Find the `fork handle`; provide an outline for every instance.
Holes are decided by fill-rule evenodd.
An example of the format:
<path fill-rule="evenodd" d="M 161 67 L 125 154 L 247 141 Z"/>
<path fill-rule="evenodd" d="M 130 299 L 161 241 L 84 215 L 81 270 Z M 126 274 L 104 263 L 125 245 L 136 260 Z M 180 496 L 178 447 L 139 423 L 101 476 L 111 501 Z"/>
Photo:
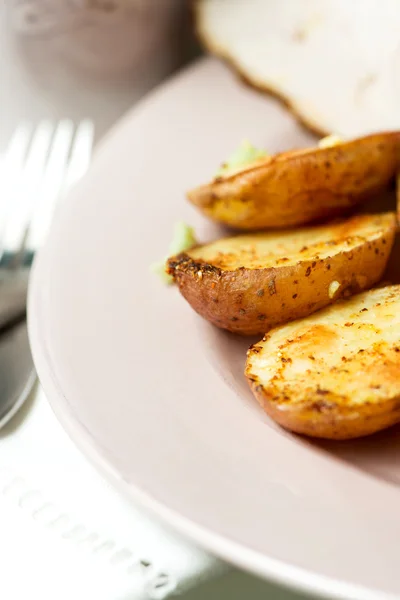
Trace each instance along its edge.
<path fill-rule="evenodd" d="M 27 290 L 28 286 L 29 273 L 29 269 L 20 269 L 17 271 L 2 269 L 0 272 L 0 333 L 6 328 L 13 325 L 21 320 L 25 318 L 26 312 Z"/>

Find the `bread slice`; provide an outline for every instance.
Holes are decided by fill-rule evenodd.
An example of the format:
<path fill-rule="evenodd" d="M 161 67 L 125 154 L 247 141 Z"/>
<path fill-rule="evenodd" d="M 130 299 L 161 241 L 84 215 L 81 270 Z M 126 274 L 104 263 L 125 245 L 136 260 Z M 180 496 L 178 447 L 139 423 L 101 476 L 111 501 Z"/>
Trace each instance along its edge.
<path fill-rule="evenodd" d="M 400 284 L 365 292 L 321 311 L 310 317 L 272 330 L 258 343 L 252 346 L 248 352 L 245 374 L 257 399 L 266 412 L 277 422 L 284 427 L 295 432 L 321 438 L 340 439 L 355 438 L 376 432 L 400 421 Z"/>
<path fill-rule="evenodd" d="M 196 24 L 199 35 L 205 46 L 213 53 L 227 60 L 245 79 L 258 88 L 280 96 L 310 128 L 321 133 L 335 133 L 351 137 L 385 129 L 398 129 L 400 125 L 400 112 L 398 108 L 400 93 L 400 52 L 398 34 L 400 27 L 400 13 L 398 0 L 385 0 L 368 2 L 343 0 L 310 0 L 303 2 L 296 0 L 198 0 L 196 4 Z"/>

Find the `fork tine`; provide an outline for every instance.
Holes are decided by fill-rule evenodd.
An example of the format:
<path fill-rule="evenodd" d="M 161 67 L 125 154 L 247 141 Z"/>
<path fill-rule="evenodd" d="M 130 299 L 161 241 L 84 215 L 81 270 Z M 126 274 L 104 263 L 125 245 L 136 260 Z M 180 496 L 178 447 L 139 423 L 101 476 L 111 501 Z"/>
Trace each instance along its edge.
<path fill-rule="evenodd" d="M 68 120 L 63 120 L 58 123 L 50 149 L 49 156 L 43 176 L 39 202 L 35 208 L 26 241 L 26 248 L 33 253 L 42 243 L 51 221 L 52 214 L 57 200 L 64 183 L 74 131 L 74 126 L 72 121 Z"/>
<path fill-rule="evenodd" d="M 4 245 L 3 236 L 8 215 L 10 214 L 22 182 L 21 174 L 24 164 L 32 133 L 32 128 L 30 124 L 26 123 L 21 123 L 15 131 L 9 143 L 5 153 L 1 158 L 0 165 L 0 195 L 1 199 L 0 208 L 0 238 L 1 240 L 0 255 L 3 254 Z"/>
<path fill-rule="evenodd" d="M 40 186 L 42 175 L 48 155 L 53 129 L 52 123 L 43 120 L 36 129 L 31 140 L 24 164 L 20 173 L 20 181 L 18 185 L 17 195 L 14 199 L 12 210 L 5 222 L 4 241 L 4 251 L 8 254 L 14 254 L 20 249 L 34 206 L 36 200 L 40 191 Z"/>
<path fill-rule="evenodd" d="M 94 125 L 92 121 L 87 118 L 79 123 L 75 133 L 70 159 L 64 185 L 63 193 L 67 192 L 82 177 L 89 167 L 92 153 L 94 138 Z"/>

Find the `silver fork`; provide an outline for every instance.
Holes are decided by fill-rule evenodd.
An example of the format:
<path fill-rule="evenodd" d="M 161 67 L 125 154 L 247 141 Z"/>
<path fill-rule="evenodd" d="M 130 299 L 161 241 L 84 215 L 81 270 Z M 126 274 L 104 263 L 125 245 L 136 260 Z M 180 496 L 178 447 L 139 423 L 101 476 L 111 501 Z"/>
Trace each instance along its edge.
<path fill-rule="evenodd" d="M 36 377 L 31 359 L 25 320 L 27 286 L 30 266 L 35 253 L 44 242 L 57 203 L 87 170 L 91 158 L 94 133 L 93 123 L 87 119 L 75 125 L 71 120 L 63 120 L 55 124 L 50 121 L 42 121 L 35 127 L 28 123 L 21 123 L 15 131 L 4 154 L 0 159 L 0 428 L 12 417 L 28 396 Z"/>

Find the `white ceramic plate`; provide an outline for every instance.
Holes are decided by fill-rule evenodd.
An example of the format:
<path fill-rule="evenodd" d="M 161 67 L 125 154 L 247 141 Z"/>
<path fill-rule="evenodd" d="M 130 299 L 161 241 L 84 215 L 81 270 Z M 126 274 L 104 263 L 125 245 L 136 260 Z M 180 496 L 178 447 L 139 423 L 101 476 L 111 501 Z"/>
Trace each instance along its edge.
<path fill-rule="evenodd" d="M 242 85 L 219 63 L 206 59 L 163 86 L 122 122 L 102 145 L 87 176 L 59 213 L 48 242 L 35 267 L 29 303 L 31 341 L 39 375 L 53 408 L 79 446 L 126 492 L 150 507 L 184 534 L 224 558 L 248 570 L 298 588 L 345 599 L 376 600 L 400 598 L 400 524 L 399 520 L 400 446 L 399 429 L 357 443 L 317 444 L 288 434 L 272 423 L 255 403 L 242 375 L 248 341 L 212 328 L 193 313 L 175 289 L 165 287 L 149 270 L 149 264 L 165 255 L 175 221 L 184 220 L 195 225 L 200 239 L 211 238 L 217 230 L 185 203 L 184 190 L 206 179 L 243 137 L 273 152 L 313 140 L 276 101 L 261 96 Z"/>

